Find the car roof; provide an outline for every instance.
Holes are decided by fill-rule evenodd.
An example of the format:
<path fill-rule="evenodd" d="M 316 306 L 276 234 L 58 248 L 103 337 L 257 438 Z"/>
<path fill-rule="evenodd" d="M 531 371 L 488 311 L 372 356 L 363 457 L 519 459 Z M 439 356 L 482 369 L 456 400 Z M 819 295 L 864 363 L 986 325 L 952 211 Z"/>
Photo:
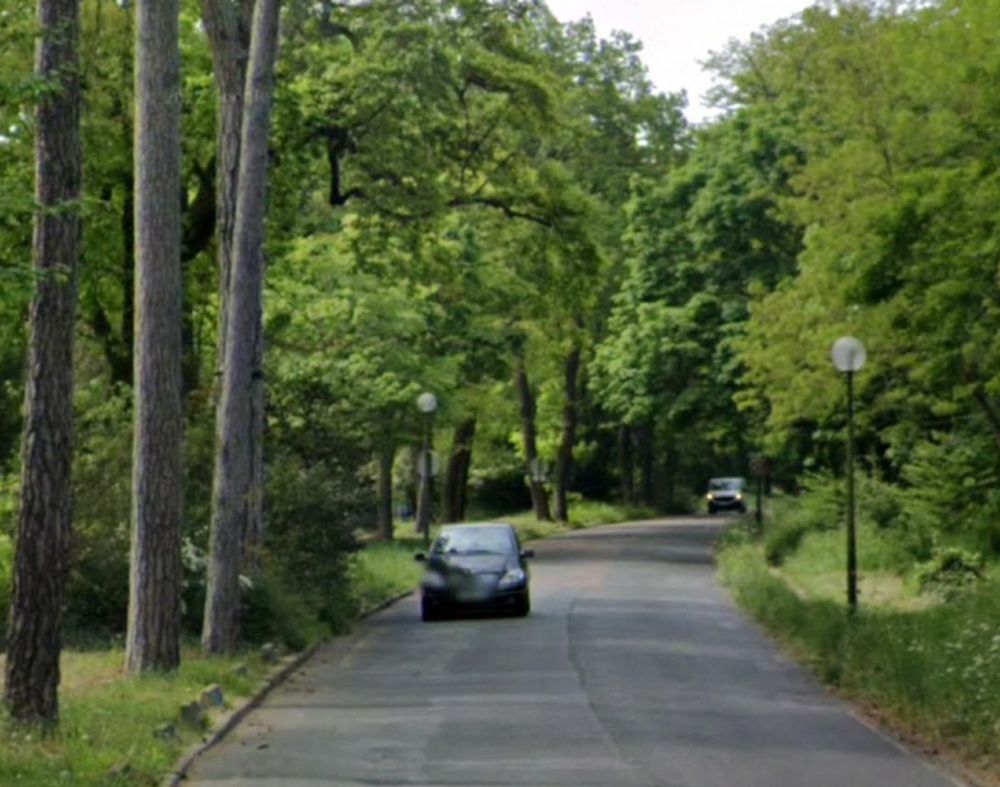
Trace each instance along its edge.
<path fill-rule="evenodd" d="M 441 533 L 457 530 L 492 529 L 498 529 L 513 530 L 513 526 L 508 523 L 496 522 L 482 522 L 478 523 L 459 523 L 444 525 L 441 529 Z"/>

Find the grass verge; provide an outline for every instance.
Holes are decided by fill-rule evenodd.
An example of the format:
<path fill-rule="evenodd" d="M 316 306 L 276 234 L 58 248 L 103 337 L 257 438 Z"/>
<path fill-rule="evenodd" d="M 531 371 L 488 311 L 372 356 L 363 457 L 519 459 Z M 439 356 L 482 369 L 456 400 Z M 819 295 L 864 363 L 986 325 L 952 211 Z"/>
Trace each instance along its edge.
<path fill-rule="evenodd" d="M 950 603 L 914 608 L 879 606 L 864 597 L 858 613 L 850 619 L 843 601 L 796 592 L 780 573 L 768 568 L 761 545 L 737 537 L 724 546 L 719 556 L 720 576 L 738 605 L 758 621 L 823 680 L 873 712 L 902 733 L 932 751 L 944 749 L 953 752 L 981 776 L 1000 773 L 1000 629 L 1000 582 L 996 579 Z"/>
<path fill-rule="evenodd" d="M 571 531 L 599 525 L 654 518 L 657 514 L 654 510 L 641 507 L 621 505 L 596 501 L 578 500 L 570 504 L 570 521 L 561 523 L 537 520 L 532 512 L 527 512 L 496 517 L 496 521 L 508 522 L 516 528 L 522 541 L 544 538 Z"/>
<path fill-rule="evenodd" d="M 180 706 L 198 699 L 201 689 L 216 682 L 222 687 L 227 709 L 256 691 L 269 668 L 259 659 L 205 659 L 192 650 L 185 652 L 181 669 L 169 675 L 126 676 L 122 671 L 123 653 L 118 649 L 90 652 L 65 651 L 62 658 L 61 717 L 58 728 L 48 733 L 11 723 L 7 718 L 0 718 L 0 784 L 30 787 L 53 787 L 57 785 L 159 785 L 185 748 L 202 739 L 204 728 L 183 725 L 179 719 Z M 163 724 L 172 724 L 176 734 L 158 737 L 155 733 Z M 212 715 L 205 718 L 208 725 L 213 721 Z M 245 665 L 245 670 L 236 670 L 237 665 Z"/>

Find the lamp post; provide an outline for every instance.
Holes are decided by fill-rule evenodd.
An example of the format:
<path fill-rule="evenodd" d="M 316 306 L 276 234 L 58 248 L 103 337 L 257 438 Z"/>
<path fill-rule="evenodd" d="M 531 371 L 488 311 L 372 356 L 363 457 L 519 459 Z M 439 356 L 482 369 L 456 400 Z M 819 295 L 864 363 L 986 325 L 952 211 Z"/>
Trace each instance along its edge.
<path fill-rule="evenodd" d="M 857 575 L 857 556 L 855 518 L 854 461 L 853 396 L 853 374 L 862 368 L 866 359 L 866 351 L 862 342 L 852 337 L 841 337 L 832 346 L 832 356 L 834 364 L 838 371 L 845 373 L 847 386 L 847 423 L 848 427 L 846 451 L 847 493 L 847 595 L 848 611 L 852 614 L 856 611 L 858 602 Z"/>
<path fill-rule="evenodd" d="M 762 454 L 755 454 L 750 461 L 750 469 L 756 480 L 755 509 L 755 523 L 758 534 L 763 531 L 763 516 L 762 505 L 763 489 L 766 477 L 770 475 L 770 463 L 766 456 Z"/>
<path fill-rule="evenodd" d="M 417 399 L 418 410 L 424 415 L 424 431 L 419 465 L 420 485 L 417 509 L 417 530 L 423 534 L 425 547 L 429 545 L 432 495 L 432 481 L 433 469 L 431 452 L 432 442 L 433 420 L 438 404 L 435 395 L 429 392 L 423 392 Z"/>

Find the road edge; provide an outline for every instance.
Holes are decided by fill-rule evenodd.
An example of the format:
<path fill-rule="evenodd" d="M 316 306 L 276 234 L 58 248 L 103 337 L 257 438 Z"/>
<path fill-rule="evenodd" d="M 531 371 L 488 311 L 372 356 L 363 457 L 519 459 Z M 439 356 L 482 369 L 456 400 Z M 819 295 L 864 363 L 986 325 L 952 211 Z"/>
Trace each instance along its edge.
<path fill-rule="evenodd" d="M 228 713 L 218 717 L 218 725 L 211 730 L 206 738 L 185 750 L 176 762 L 173 770 L 161 779 L 161 787 L 178 787 L 188 778 L 188 772 L 196 760 L 223 740 L 254 710 L 261 705 L 271 692 L 286 682 L 291 675 L 297 671 L 315 655 L 320 646 L 332 640 L 319 640 L 298 653 L 286 658 L 263 682 L 256 692 Z M 412 594 L 414 590 L 408 590 L 388 598 L 358 615 L 355 620 L 359 621 L 384 610 Z"/>

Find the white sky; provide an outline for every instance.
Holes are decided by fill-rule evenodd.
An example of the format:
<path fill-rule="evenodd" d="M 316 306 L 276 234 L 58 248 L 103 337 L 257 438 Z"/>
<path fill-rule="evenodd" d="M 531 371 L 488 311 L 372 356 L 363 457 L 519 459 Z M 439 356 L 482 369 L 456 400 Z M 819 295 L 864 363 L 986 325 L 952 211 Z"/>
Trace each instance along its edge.
<path fill-rule="evenodd" d="M 697 122 L 706 119 L 708 109 L 701 105 L 701 97 L 712 85 L 711 77 L 702 71 L 699 64 L 710 52 L 722 49 L 731 37 L 743 40 L 762 27 L 795 14 L 811 4 L 810 0 L 547 0 L 547 5 L 561 22 L 577 20 L 590 13 L 599 35 L 606 36 L 615 29 L 628 31 L 643 42 L 643 60 L 656 87 L 663 92 L 687 91 L 689 104 L 686 113 L 690 120 Z"/>

